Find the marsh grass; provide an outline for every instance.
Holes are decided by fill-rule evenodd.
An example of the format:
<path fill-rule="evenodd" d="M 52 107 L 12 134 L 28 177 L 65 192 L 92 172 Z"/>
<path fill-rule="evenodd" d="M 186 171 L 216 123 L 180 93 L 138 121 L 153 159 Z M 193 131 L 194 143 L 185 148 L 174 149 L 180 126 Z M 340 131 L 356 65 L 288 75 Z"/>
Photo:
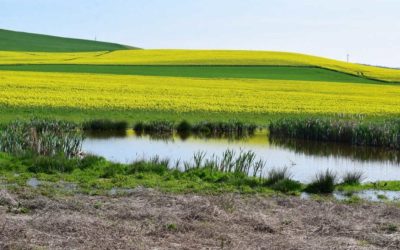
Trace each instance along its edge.
<path fill-rule="evenodd" d="M 342 184 L 351 185 L 357 185 L 359 184 L 365 179 L 364 174 L 362 171 L 355 171 L 353 172 L 347 172 L 343 175 L 343 179 Z"/>
<path fill-rule="evenodd" d="M 83 130 L 88 131 L 126 131 L 128 128 L 128 123 L 125 121 L 113 121 L 105 119 L 101 119 L 97 120 L 93 120 L 87 121 L 82 124 Z"/>
<path fill-rule="evenodd" d="M 264 180 L 265 185 L 271 188 L 276 191 L 279 191 L 285 193 L 301 190 L 302 186 L 303 185 L 299 182 L 294 180 L 292 180 L 292 175 L 290 172 L 288 167 L 285 167 L 281 168 L 273 168 L 268 171 L 265 181 Z"/>
<path fill-rule="evenodd" d="M 273 189 L 273 190 L 285 193 L 287 193 L 301 190 L 302 186 L 303 185 L 299 182 L 291 179 L 283 179 L 278 181 L 269 187 Z"/>
<path fill-rule="evenodd" d="M 191 132 L 196 135 L 200 136 L 209 137 L 243 137 L 253 135 L 257 128 L 257 126 L 253 124 L 247 124 L 237 121 L 230 121 L 226 122 L 202 122 L 195 124 L 191 126 L 192 128 Z"/>
<path fill-rule="evenodd" d="M 216 171 L 226 173 L 233 173 L 239 175 L 251 176 L 255 177 L 261 174 L 266 164 L 265 162 L 260 159 L 257 160 L 254 151 L 243 151 L 237 152 L 227 149 L 229 150 L 224 151 L 220 157 L 213 155 L 207 158 L 205 152 L 201 151 L 194 154 L 192 161 L 184 162 L 184 167 L 185 171 L 189 171 L 192 169 L 206 168 L 212 171 Z"/>
<path fill-rule="evenodd" d="M 169 121 L 165 120 L 161 120 L 159 121 L 155 121 L 144 123 L 146 122 L 139 122 L 135 123 L 133 127 L 135 132 L 139 135 L 144 134 L 145 134 L 164 137 L 167 136 L 172 137 L 174 130 L 174 122 Z"/>
<path fill-rule="evenodd" d="M 268 171 L 267 176 L 266 185 L 273 185 L 280 181 L 290 179 L 292 178 L 292 174 L 289 172 L 289 168 L 288 167 L 285 167 L 281 168 L 272 168 L 272 169 Z"/>
<path fill-rule="evenodd" d="M 185 139 L 191 135 L 194 135 L 198 137 L 203 137 L 210 138 L 208 137 L 223 138 L 243 138 L 248 136 L 253 135 L 257 128 L 257 126 L 253 124 L 246 124 L 238 121 L 218 122 L 201 122 L 194 124 L 189 123 L 188 121 L 184 120 L 176 124 L 173 122 L 165 120 L 158 120 L 160 121 L 144 122 L 139 122 L 135 123 L 133 127 L 136 133 L 140 135 L 143 134 L 150 135 L 157 138 L 158 137 L 164 138 L 164 137 L 168 136 L 172 137 L 175 131 L 181 138 Z"/>
<path fill-rule="evenodd" d="M 324 172 L 317 173 L 316 175 L 310 184 L 306 187 L 305 191 L 311 193 L 331 194 L 335 190 L 335 186 L 337 182 L 337 174 L 332 171 L 328 169 Z"/>
<path fill-rule="evenodd" d="M 385 147 L 395 149 L 400 149 L 400 120 L 388 120 L 383 122 L 373 123 L 369 123 L 361 121 L 352 121 L 314 118 L 310 118 L 306 119 L 281 119 L 269 124 L 270 137 L 277 137 L 294 138 L 307 140 L 328 141 L 343 143 L 360 146 L 366 146 Z"/>
<path fill-rule="evenodd" d="M 31 154 L 45 156 L 53 156 L 62 155 L 69 158 L 79 155 L 81 152 L 83 136 L 78 125 L 73 123 L 55 120 L 45 120 L 33 119 L 29 121 L 15 121 L 7 125 L 0 133 L 0 151 L 16 155 L 22 155 Z"/>

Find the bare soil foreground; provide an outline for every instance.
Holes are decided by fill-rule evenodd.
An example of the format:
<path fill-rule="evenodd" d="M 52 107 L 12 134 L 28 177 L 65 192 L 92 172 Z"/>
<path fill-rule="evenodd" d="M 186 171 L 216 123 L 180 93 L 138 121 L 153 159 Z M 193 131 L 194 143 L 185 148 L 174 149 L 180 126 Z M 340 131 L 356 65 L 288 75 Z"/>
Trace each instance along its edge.
<path fill-rule="evenodd" d="M 16 194 L 5 190 L 0 190 L 0 249 L 382 249 L 400 249 L 400 207 L 393 204 L 360 203 L 348 204 L 327 200 L 303 200 L 297 197 L 273 197 L 230 194 L 211 196 L 188 194 L 183 195 L 167 194 L 149 189 L 139 188 L 125 196 L 89 196 L 85 195 L 59 196 L 40 196 L 28 190 Z"/>

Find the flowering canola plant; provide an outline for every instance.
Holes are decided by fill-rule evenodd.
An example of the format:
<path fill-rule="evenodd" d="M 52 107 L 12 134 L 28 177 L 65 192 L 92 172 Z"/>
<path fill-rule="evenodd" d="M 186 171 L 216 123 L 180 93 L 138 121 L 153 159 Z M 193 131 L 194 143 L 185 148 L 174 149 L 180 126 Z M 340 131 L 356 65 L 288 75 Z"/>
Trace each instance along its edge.
<path fill-rule="evenodd" d="M 186 112 L 199 111 L 261 113 L 300 113 L 333 114 L 341 113 L 356 114 L 387 115 L 400 114 L 400 86 L 394 85 L 320 82 L 302 81 L 273 80 L 237 79 L 204 79 L 188 78 L 92 74 L 24 72 L 0 71 L 0 107 L 26 107 L 37 108 L 44 107 L 84 109 L 128 110 L 150 110 Z"/>

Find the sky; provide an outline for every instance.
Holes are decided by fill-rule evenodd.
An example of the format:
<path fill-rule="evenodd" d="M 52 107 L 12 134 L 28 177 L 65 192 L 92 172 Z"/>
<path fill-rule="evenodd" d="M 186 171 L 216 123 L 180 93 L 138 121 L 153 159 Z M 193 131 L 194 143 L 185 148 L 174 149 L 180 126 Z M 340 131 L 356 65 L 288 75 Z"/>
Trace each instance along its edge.
<path fill-rule="evenodd" d="M 162 48 L 197 49 L 230 49 L 283 51 L 298 52 L 344 60 L 350 55 L 350 61 L 360 63 L 396 67 L 400 67 L 400 0 L 0 0 L 0 28 L 21 31 L 87 39 L 95 39 L 119 43 L 150 49 Z"/>

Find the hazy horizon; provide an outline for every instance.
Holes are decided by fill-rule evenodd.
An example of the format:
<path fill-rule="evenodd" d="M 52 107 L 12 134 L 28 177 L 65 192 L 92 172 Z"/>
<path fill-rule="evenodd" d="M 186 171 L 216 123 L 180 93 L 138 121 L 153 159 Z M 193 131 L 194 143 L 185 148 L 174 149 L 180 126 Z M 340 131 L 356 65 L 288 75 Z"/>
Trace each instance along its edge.
<path fill-rule="evenodd" d="M 338 0 L 333 1 L 305 0 L 294 1 L 286 0 L 250 0 L 245 2 L 237 0 L 219 0 L 178 1 L 146 0 L 129 1 L 117 0 L 87 0 L 83 2 L 77 0 L 63 1 L 37 0 L 33 2 L 28 0 L 0 0 L 0 28 L 4 29 L 75 38 L 93 39 L 130 45 L 150 49 L 215 49 L 260 50 L 298 52 L 344 60 L 350 53 L 350 61 L 360 63 L 393 67 L 400 67 L 400 33 L 395 31 L 400 29 L 400 17 L 398 13 L 400 1 L 392 0 L 356 0 L 352 1 Z"/>

